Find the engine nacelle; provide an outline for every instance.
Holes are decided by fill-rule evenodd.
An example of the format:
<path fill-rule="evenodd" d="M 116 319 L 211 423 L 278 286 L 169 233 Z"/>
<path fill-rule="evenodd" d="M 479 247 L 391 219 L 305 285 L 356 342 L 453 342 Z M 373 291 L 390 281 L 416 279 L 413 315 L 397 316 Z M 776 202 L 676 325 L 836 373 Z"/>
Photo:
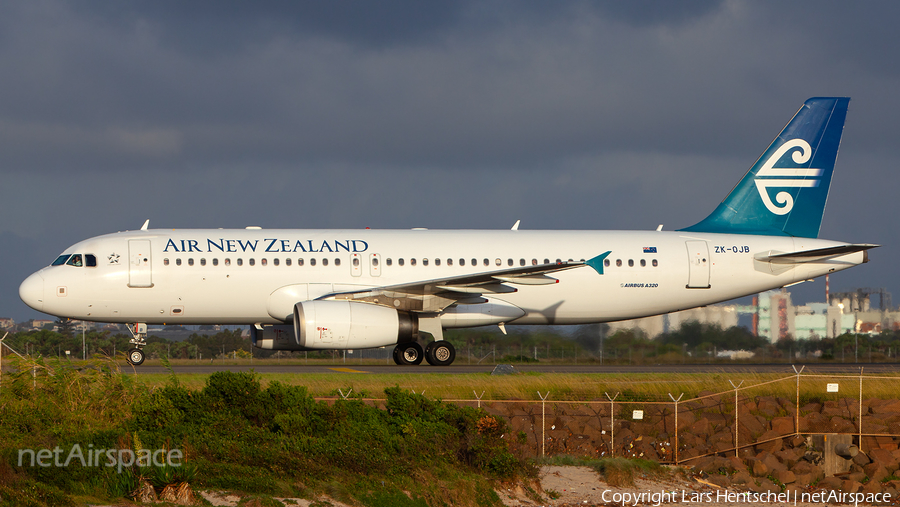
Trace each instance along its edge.
<path fill-rule="evenodd" d="M 343 301 L 316 301 L 297 302 L 294 307 L 294 337 L 297 345 L 304 349 L 354 349 L 373 348 L 414 341 L 418 338 L 418 318 L 416 314 L 382 306 L 359 302 Z"/>

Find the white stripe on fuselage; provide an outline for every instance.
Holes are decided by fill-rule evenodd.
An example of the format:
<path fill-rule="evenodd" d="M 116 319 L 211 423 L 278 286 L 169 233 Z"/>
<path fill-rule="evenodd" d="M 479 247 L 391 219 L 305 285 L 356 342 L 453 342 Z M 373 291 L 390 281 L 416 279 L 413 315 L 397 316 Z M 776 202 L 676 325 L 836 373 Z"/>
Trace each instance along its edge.
<path fill-rule="evenodd" d="M 846 244 L 827 240 L 769 236 L 629 231 L 499 231 L 465 230 L 436 231 L 320 230 L 157 230 L 116 233 L 85 240 L 64 252 L 96 255 L 98 267 L 53 266 L 40 271 L 45 280 L 44 312 L 93 321 L 186 324 L 224 324 L 281 323 L 268 312 L 269 295 L 285 285 L 308 284 L 309 299 L 331 292 L 392 285 L 509 268 L 509 258 L 517 268 L 523 258 L 526 263 L 562 260 L 585 260 L 607 251 L 610 264 L 601 276 L 588 265 L 552 274 L 560 283 L 548 285 L 515 285 L 517 292 L 489 296 L 492 301 L 509 303 L 526 311 L 514 324 L 573 324 L 629 319 L 696 307 L 763 291 L 857 265 L 864 260 L 861 252 L 831 260 L 788 267 L 775 274 L 753 259 L 756 254 L 791 252 Z M 133 239 L 150 239 L 152 287 L 129 288 L 129 243 Z M 708 247 L 709 288 L 687 288 L 690 274 L 686 241 L 705 241 Z M 371 276 L 371 253 L 380 257 L 380 276 Z M 352 254 L 360 256 L 359 276 L 353 276 Z M 65 296 L 58 295 L 57 287 L 65 287 Z"/>

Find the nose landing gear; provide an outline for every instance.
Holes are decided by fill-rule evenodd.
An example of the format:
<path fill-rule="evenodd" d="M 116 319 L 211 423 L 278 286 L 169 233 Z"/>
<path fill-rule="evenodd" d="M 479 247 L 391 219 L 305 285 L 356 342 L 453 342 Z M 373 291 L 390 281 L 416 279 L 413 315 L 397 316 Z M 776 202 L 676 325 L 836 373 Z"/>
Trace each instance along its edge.
<path fill-rule="evenodd" d="M 145 355 L 142 349 L 146 345 L 147 327 L 146 323 L 136 323 L 134 324 L 126 324 L 127 329 L 130 331 L 133 337 L 130 342 L 134 347 L 130 349 L 127 354 L 127 359 L 129 363 L 135 366 L 141 365 L 145 359 Z"/>

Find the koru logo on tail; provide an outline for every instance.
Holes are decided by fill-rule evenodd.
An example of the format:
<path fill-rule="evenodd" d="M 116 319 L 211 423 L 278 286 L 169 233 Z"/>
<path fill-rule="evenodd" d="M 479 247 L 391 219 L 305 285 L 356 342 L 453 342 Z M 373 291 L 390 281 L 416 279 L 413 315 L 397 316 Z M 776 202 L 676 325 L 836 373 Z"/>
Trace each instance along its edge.
<path fill-rule="evenodd" d="M 804 164 L 808 162 L 812 154 L 812 149 L 807 141 L 801 139 L 794 139 L 786 142 L 767 159 L 756 175 L 755 182 L 761 198 L 767 209 L 775 215 L 784 215 L 792 211 L 794 200 L 791 194 L 785 191 L 778 192 L 775 196 L 775 201 L 782 206 L 775 205 L 768 192 L 768 187 L 787 188 L 809 188 L 818 187 L 823 170 L 812 168 L 775 168 L 774 165 L 789 151 L 796 148 L 791 157 L 796 164 Z"/>

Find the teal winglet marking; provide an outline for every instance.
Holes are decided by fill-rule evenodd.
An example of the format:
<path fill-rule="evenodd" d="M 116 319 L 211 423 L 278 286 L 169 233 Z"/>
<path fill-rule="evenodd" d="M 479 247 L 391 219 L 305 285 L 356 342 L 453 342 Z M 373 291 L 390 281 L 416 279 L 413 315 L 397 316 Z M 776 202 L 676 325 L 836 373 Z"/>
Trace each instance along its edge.
<path fill-rule="evenodd" d="M 588 260 L 584 263 L 586 264 L 594 269 L 598 274 L 603 275 L 603 262 L 606 258 L 612 251 L 608 251 Z"/>

